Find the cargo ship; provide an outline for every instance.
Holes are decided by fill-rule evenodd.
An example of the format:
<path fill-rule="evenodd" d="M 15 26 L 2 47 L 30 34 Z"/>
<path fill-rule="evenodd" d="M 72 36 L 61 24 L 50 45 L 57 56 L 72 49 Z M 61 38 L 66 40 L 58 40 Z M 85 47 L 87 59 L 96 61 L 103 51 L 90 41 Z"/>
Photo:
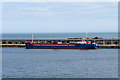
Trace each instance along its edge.
<path fill-rule="evenodd" d="M 36 43 L 32 41 L 33 42 L 26 43 L 26 49 L 97 49 L 98 48 L 98 44 L 87 42 L 86 41 L 74 42 L 65 43 L 59 42 L 57 41 L 56 43 L 56 41 L 52 43 Z"/>

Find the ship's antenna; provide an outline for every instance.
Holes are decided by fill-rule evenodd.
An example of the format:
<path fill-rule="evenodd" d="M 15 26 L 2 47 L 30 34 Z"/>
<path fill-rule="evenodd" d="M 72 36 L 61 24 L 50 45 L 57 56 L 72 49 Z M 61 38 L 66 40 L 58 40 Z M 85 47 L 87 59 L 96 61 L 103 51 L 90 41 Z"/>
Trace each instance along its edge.
<path fill-rule="evenodd" d="M 86 38 L 87 40 L 88 33 L 87 31 L 86 34 Z"/>
<path fill-rule="evenodd" d="M 33 42 L 34 35 L 32 33 L 32 44 Z"/>

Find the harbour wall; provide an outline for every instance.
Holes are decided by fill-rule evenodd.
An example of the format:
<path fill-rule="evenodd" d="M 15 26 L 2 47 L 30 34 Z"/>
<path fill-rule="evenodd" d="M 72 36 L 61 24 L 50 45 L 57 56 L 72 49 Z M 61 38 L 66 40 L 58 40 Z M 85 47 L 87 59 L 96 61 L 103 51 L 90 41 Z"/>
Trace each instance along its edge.
<path fill-rule="evenodd" d="M 70 38 L 66 39 L 34 39 L 34 42 L 37 43 L 51 43 L 56 40 L 59 40 L 63 43 L 69 43 L 71 41 L 89 41 L 93 43 L 93 42 L 97 44 L 98 44 L 99 48 L 120 48 L 120 39 L 86 39 L 72 38 L 68 39 Z M 32 41 L 31 39 L 1 39 L 0 42 L 0 46 L 3 47 L 25 47 L 25 43 Z"/>

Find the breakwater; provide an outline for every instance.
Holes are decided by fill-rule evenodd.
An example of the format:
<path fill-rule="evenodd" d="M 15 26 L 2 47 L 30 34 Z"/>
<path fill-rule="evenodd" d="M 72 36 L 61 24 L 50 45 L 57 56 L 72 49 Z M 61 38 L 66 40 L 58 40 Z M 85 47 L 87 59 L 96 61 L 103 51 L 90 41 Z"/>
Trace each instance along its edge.
<path fill-rule="evenodd" d="M 59 40 L 63 43 L 69 43 L 71 41 L 89 41 L 93 43 L 93 42 L 97 44 L 98 44 L 99 48 L 120 48 L 119 44 L 120 46 L 120 39 L 102 39 L 104 38 L 99 39 L 95 39 L 91 38 L 87 39 L 75 38 L 69 38 L 67 39 L 34 39 L 34 42 L 39 43 L 50 43 L 56 40 Z M 25 47 L 25 43 L 29 42 L 32 40 L 30 39 L 1 39 L 0 42 L 0 46 L 3 47 Z"/>

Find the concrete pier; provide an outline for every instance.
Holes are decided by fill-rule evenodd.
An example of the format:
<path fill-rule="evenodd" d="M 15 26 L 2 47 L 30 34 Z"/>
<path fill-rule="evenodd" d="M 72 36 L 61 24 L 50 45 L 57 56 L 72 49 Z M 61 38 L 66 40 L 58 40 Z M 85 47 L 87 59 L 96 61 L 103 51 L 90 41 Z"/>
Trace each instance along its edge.
<path fill-rule="evenodd" d="M 81 40 L 85 41 L 89 41 L 94 42 L 99 45 L 99 48 L 120 48 L 120 39 L 93 39 L 91 38 L 87 39 L 75 38 L 70 38 L 66 39 L 34 39 L 34 42 L 39 43 L 50 43 L 54 41 L 55 40 L 59 40 L 63 43 L 69 43 L 71 41 L 83 41 Z M 31 39 L 1 39 L 0 42 L 0 46 L 5 47 L 25 47 L 25 43 L 32 41 Z"/>

